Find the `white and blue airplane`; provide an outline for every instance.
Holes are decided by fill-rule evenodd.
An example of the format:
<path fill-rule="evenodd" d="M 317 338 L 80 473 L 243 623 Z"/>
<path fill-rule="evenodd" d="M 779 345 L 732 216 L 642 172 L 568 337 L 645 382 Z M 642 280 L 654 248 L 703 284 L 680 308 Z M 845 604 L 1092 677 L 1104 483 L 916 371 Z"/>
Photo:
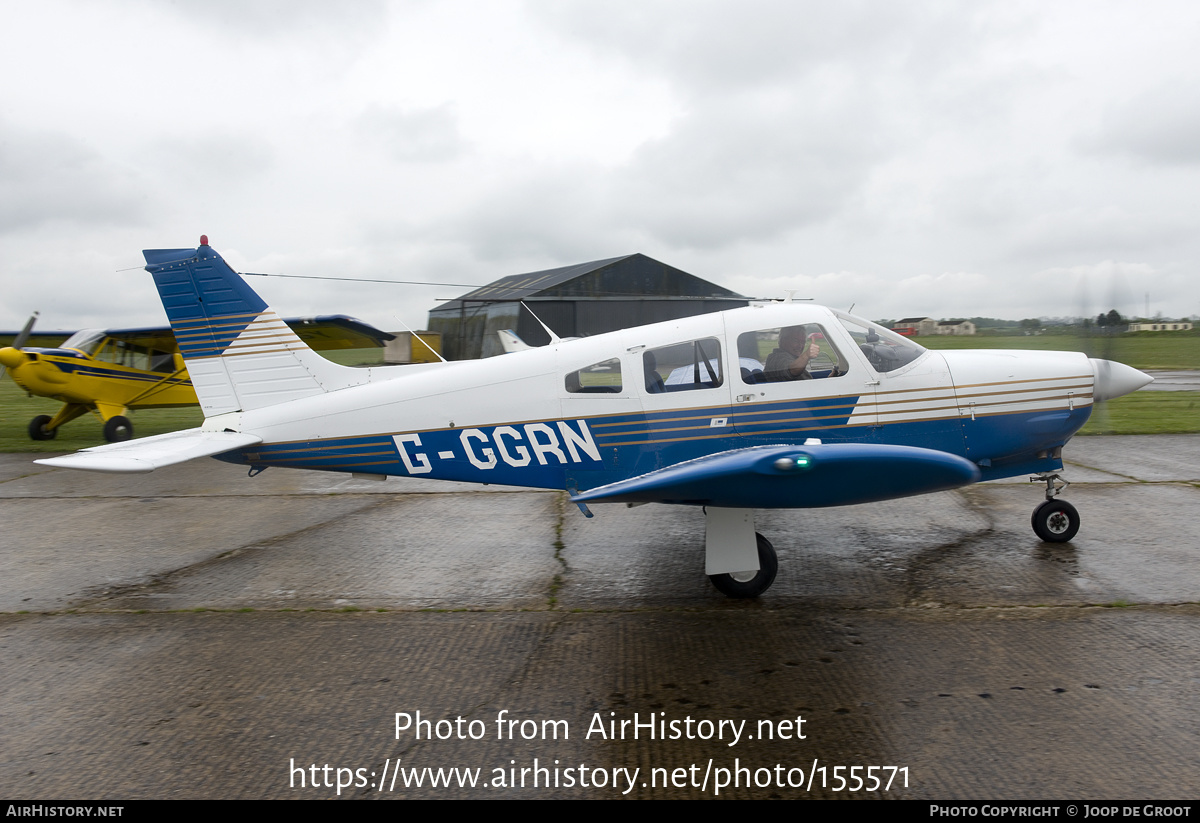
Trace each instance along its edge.
<path fill-rule="evenodd" d="M 807 302 L 777 302 L 675 320 L 532 348 L 484 360 L 366 368 L 342 367 L 314 353 L 202 238 L 197 249 L 146 250 L 144 254 L 206 417 L 200 428 L 92 448 L 37 463 L 104 472 L 143 472 L 205 456 L 250 467 L 250 476 L 272 466 L 560 489 L 590 518 L 589 503 L 679 503 L 703 508 L 706 519 L 706 572 L 718 590 L 732 597 L 755 597 L 768 589 L 778 571 L 774 548 L 754 529 L 754 509 L 827 507 L 871 502 L 956 488 L 981 481 L 1031 473 L 1047 490 L 1031 521 L 1038 538 L 1066 542 L 1079 530 L 1079 513 L 1061 498 L 1062 447 L 1086 423 L 1095 402 L 1133 392 L 1152 378 L 1128 366 L 1071 352 L 1011 351 L 933 351 L 868 321 Z"/>

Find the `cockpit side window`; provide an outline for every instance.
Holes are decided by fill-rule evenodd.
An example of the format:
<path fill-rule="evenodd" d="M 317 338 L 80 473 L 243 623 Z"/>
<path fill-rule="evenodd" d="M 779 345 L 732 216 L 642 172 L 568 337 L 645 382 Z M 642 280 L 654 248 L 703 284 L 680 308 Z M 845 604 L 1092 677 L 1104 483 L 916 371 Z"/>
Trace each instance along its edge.
<path fill-rule="evenodd" d="M 616 358 L 605 360 L 567 374 L 565 378 L 565 386 L 568 393 L 575 393 L 602 394 L 607 393 L 615 394 L 622 392 L 622 378 L 620 360 Z"/>
<path fill-rule="evenodd" d="M 724 381 L 720 342 L 715 338 L 704 338 L 645 351 L 643 355 L 643 367 L 646 391 L 650 393 L 666 393 L 720 387 Z"/>
<path fill-rule="evenodd" d="M 819 378 L 833 378 L 845 375 L 849 368 L 848 361 L 837 349 L 820 324 L 804 324 L 779 328 L 765 329 L 741 334 L 738 339 L 738 349 L 742 382 L 748 384 L 770 383 Z"/>

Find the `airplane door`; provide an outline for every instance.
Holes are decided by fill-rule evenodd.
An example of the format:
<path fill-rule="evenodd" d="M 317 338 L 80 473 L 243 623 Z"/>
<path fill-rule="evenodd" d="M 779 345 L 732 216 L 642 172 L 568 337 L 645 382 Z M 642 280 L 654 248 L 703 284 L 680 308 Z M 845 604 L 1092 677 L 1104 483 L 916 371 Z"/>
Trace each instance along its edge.
<path fill-rule="evenodd" d="M 811 437 L 827 442 L 872 440 L 879 419 L 875 398 L 879 379 L 829 312 L 814 306 L 784 304 L 728 319 L 728 341 L 738 356 L 738 368 L 730 368 L 733 399 L 733 422 L 737 433 L 758 443 L 803 442 Z"/>

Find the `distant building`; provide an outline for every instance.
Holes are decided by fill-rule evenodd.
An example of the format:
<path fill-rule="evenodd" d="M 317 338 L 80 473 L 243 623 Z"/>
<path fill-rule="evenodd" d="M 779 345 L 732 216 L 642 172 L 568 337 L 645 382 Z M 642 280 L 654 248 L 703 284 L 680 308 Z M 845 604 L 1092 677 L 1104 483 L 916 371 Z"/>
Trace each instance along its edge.
<path fill-rule="evenodd" d="M 542 271 L 504 277 L 433 309 L 429 314 L 428 329 L 441 334 L 443 353 L 450 360 L 475 359 L 504 353 L 496 332 L 510 329 L 531 346 L 546 345 L 550 339 L 540 324 L 521 305 L 522 301 L 560 338 L 589 336 L 645 324 L 746 306 L 750 299 L 639 253 Z"/>
<path fill-rule="evenodd" d="M 899 320 L 892 324 L 892 329 L 899 332 L 906 333 L 906 336 L 933 335 L 937 333 L 938 322 L 928 317 L 911 317 Z"/>
<path fill-rule="evenodd" d="M 899 320 L 892 324 L 892 329 L 906 336 L 947 335 L 976 335 L 976 326 L 969 320 L 949 320 L 937 321 L 929 317 L 911 317 Z"/>
<path fill-rule="evenodd" d="M 1143 331 L 1166 331 L 1189 330 L 1193 328 L 1193 323 L 1185 321 L 1159 321 L 1151 323 L 1131 323 L 1128 328 L 1128 332 Z"/>
<path fill-rule="evenodd" d="M 976 328 L 975 324 L 968 320 L 955 321 L 955 320 L 938 321 L 936 333 L 940 335 L 972 335 L 976 334 Z"/>

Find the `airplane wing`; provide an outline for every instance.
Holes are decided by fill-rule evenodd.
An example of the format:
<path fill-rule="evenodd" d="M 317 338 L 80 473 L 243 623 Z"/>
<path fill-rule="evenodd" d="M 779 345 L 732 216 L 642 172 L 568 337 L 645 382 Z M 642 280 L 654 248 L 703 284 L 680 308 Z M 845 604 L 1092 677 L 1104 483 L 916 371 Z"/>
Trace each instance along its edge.
<path fill-rule="evenodd" d="M 387 340 L 395 339 L 393 335 L 355 318 L 344 315 L 322 315 L 308 318 L 291 317 L 282 319 L 309 347 L 319 351 L 341 349 L 374 348 L 382 347 Z M 103 331 L 107 337 L 120 340 L 127 344 L 163 351 L 173 352 L 179 350 L 171 327 L 142 327 L 122 329 L 107 329 Z"/>
<path fill-rule="evenodd" d="M 262 442 L 259 436 L 234 432 L 205 431 L 195 428 L 134 440 L 85 449 L 70 455 L 33 461 L 40 464 L 56 467 L 105 472 L 149 472 L 155 469 L 205 456 L 210 456 Z"/>
<path fill-rule="evenodd" d="M 917 447 L 871 444 L 838 443 L 833 444 L 757 446 L 727 451 L 670 466 L 633 478 L 603 485 L 572 496 L 572 502 L 651 502 L 678 503 L 733 508 L 815 508 L 863 503 L 952 489 L 979 481 L 980 469 L 967 459 L 949 453 Z"/>
<path fill-rule="evenodd" d="M 318 351 L 325 350 L 382 347 L 386 341 L 395 339 L 395 335 L 385 332 L 358 319 L 344 315 L 324 315 L 311 318 L 283 318 L 284 322 L 311 348 Z"/>

